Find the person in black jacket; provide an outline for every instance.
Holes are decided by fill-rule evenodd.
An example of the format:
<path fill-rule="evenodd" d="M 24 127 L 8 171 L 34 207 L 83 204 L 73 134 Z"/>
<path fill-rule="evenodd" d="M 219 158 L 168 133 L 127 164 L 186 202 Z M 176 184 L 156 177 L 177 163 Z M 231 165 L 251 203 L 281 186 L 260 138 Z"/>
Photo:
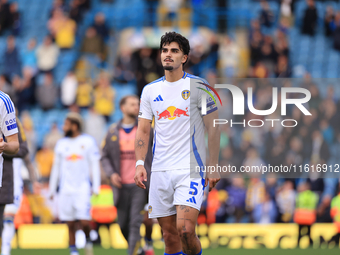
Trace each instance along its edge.
<path fill-rule="evenodd" d="M 120 107 L 123 114 L 123 118 L 117 124 L 113 124 L 109 129 L 103 145 L 101 161 L 103 169 L 107 176 L 110 180 L 112 185 L 114 196 L 114 203 L 117 208 L 118 214 L 118 223 L 124 236 L 128 243 L 128 254 L 133 255 L 139 247 L 140 233 L 140 227 L 143 221 L 143 214 L 141 214 L 147 201 L 148 192 L 137 187 L 134 180 L 136 158 L 135 157 L 135 137 L 137 129 L 137 118 L 139 110 L 139 101 L 138 97 L 133 95 L 123 97 L 120 103 Z M 150 135 L 149 147 L 145 162 L 145 167 L 150 174 L 151 170 L 152 154 L 152 147 L 153 135 L 151 130 Z"/>
<path fill-rule="evenodd" d="M 311 35 L 309 36 L 314 36 L 316 28 L 318 15 L 317 12 L 317 8 L 316 10 L 315 4 L 313 0 L 307 0 L 307 4 L 308 6 L 305 11 L 305 14 L 303 20 L 302 30 L 302 34 Z"/>

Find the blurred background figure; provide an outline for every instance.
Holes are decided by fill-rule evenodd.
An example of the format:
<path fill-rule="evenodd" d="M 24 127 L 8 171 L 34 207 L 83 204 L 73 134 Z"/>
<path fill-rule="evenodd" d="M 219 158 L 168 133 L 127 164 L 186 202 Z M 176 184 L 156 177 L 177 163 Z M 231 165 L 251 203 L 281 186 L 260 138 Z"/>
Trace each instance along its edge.
<path fill-rule="evenodd" d="M 298 224 L 299 226 L 298 247 L 300 244 L 300 239 L 306 234 L 309 238 L 309 246 L 313 247 L 313 241 L 311 237 L 311 228 L 312 224 L 316 221 L 316 208 L 318 204 L 319 200 L 319 196 L 315 193 L 310 190 L 310 184 L 306 182 L 298 186 L 298 193 L 296 199 L 296 203 L 294 215 L 294 222 Z"/>

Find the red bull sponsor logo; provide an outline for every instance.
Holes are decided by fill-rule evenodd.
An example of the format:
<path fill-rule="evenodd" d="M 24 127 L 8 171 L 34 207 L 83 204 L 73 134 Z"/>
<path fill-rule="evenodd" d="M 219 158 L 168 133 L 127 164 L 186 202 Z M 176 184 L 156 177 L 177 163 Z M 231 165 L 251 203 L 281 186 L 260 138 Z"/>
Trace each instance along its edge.
<path fill-rule="evenodd" d="M 183 110 L 174 106 L 171 106 L 167 108 L 167 109 L 160 113 L 157 110 L 158 120 L 159 120 L 163 118 L 164 119 L 174 120 L 175 119 L 178 117 L 185 116 L 189 117 L 188 111 L 188 107 L 187 106 L 186 110 Z"/>
<path fill-rule="evenodd" d="M 81 155 L 73 154 L 67 157 L 66 158 L 67 161 L 75 161 L 83 159 L 83 157 Z"/>

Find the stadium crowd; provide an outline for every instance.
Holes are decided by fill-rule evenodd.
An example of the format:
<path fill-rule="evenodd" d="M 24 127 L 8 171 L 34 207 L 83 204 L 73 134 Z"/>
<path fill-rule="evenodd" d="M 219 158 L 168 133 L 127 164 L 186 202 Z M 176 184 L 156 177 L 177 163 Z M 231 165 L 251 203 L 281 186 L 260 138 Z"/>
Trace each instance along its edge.
<path fill-rule="evenodd" d="M 47 199 L 48 182 L 53 162 L 53 150 L 57 140 L 63 136 L 58 123 L 53 123 L 48 134 L 44 138 L 42 143 L 38 143 L 36 125 L 31 116 L 32 109 L 41 109 L 47 113 L 53 109 L 61 110 L 65 109 L 86 114 L 85 132 L 94 136 L 99 146 L 104 137 L 107 126 L 117 120 L 112 118 L 115 111 L 117 96 L 114 83 L 127 84 L 134 84 L 138 96 L 146 84 L 162 76 L 163 70 L 160 61 L 158 48 L 147 46 L 145 37 L 139 49 L 125 47 L 118 51 L 113 70 L 109 64 L 109 56 L 112 49 L 107 46 L 111 33 L 104 14 L 100 12 L 96 13 L 92 24 L 88 26 L 79 46 L 79 59 L 90 66 L 91 72 L 84 76 L 76 68 L 69 71 L 60 84 L 56 84 L 55 71 L 60 54 L 75 47 L 76 42 L 80 36 L 77 29 L 84 16 L 91 8 L 91 0 L 54 1 L 48 14 L 50 18 L 46 26 L 49 32 L 40 44 L 32 37 L 25 48 L 17 48 L 16 37 L 20 35 L 20 19 L 22 11 L 14 1 L 0 0 L 0 36 L 7 36 L 7 46 L 5 51 L 0 53 L 4 60 L 4 68 L 0 76 L 0 90 L 10 95 L 16 106 L 26 134 L 31 155 L 40 177 L 41 187 L 40 195 L 30 195 L 27 201 L 31 208 L 32 218 L 27 220 L 22 216 L 22 222 L 46 223 L 57 222 L 54 203 Z M 313 80 L 310 74 L 306 73 L 299 85 L 311 91 L 311 99 L 308 103 L 308 108 L 312 113 L 312 117 L 306 117 L 297 109 L 289 110 L 287 118 L 297 119 L 299 124 L 295 129 L 282 127 L 255 129 L 223 126 L 222 130 L 221 143 L 221 157 L 223 163 L 237 166 L 269 164 L 274 165 L 336 163 L 340 153 L 340 95 L 335 93 L 334 84 L 326 84 L 328 88 L 326 96 L 321 94 L 319 84 Z M 261 10 L 251 22 L 246 41 L 248 55 L 244 57 L 238 39 L 232 35 L 212 33 L 208 39 L 196 32 L 190 37 L 191 49 L 188 63 L 184 66 L 186 72 L 205 77 L 213 85 L 217 77 L 232 78 L 239 77 L 240 72 L 246 74 L 241 78 L 292 78 L 292 68 L 290 60 L 289 30 L 294 24 L 293 9 L 295 1 L 284 1 L 281 5 L 281 16 L 279 22 L 274 22 L 275 17 L 266 1 L 261 1 Z M 338 194 L 338 179 L 311 175 L 298 179 L 279 179 L 274 176 L 244 178 L 222 179 L 217 188 L 219 196 L 208 196 L 202 212 L 202 222 L 255 222 L 259 223 L 292 222 L 300 185 L 308 181 L 310 190 L 319 196 L 319 200 L 316 207 L 317 222 L 331 222 L 330 211 L 331 199 Z M 273 83 L 269 82 L 260 83 L 250 79 L 245 83 L 238 86 L 244 91 L 251 86 L 255 96 L 255 109 L 268 109 L 271 105 L 271 90 Z M 166 12 L 159 22 L 175 22 L 186 7 L 201 4 L 205 1 L 180 1 L 164 0 L 159 2 L 159 8 L 165 8 Z M 333 36 L 335 49 L 339 49 L 339 14 L 328 8 L 325 18 L 325 36 Z M 314 37 L 317 14 L 313 0 L 309 0 L 302 22 L 301 32 Z M 231 111 L 222 109 L 223 118 L 232 119 Z M 249 66 L 244 67 L 241 63 L 248 56 Z M 244 119 L 255 118 L 248 110 Z M 225 93 L 224 97 L 231 106 L 230 96 Z M 217 204 L 212 210 L 209 206 L 209 202 Z M 215 213 L 212 219 L 208 217 L 211 210 Z M 158 1 L 145 1 L 152 6 Z M 102 183 L 109 183 L 103 176 Z M 281 119 L 275 113 L 272 118 Z M 24 215 L 28 207 L 23 206 Z M 289 81 L 283 86 L 291 86 Z M 39 196 L 41 200 L 32 199 Z"/>

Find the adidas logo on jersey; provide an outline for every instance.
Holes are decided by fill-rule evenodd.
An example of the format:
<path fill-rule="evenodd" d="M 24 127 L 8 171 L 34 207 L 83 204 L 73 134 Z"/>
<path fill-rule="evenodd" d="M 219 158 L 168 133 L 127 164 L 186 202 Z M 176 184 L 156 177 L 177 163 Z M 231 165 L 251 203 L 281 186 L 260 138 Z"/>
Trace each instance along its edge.
<path fill-rule="evenodd" d="M 156 99 L 152 100 L 155 102 L 159 101 L 163 101 L 163 100 L 160 94 Z"/>
<path fill-rule="evenodd" d="M 188 202 L 196 204 L 196 202 L 195 197 L 191 197 L 193 198 L 189 198 L 189 199 L 185 201 Z"/>

